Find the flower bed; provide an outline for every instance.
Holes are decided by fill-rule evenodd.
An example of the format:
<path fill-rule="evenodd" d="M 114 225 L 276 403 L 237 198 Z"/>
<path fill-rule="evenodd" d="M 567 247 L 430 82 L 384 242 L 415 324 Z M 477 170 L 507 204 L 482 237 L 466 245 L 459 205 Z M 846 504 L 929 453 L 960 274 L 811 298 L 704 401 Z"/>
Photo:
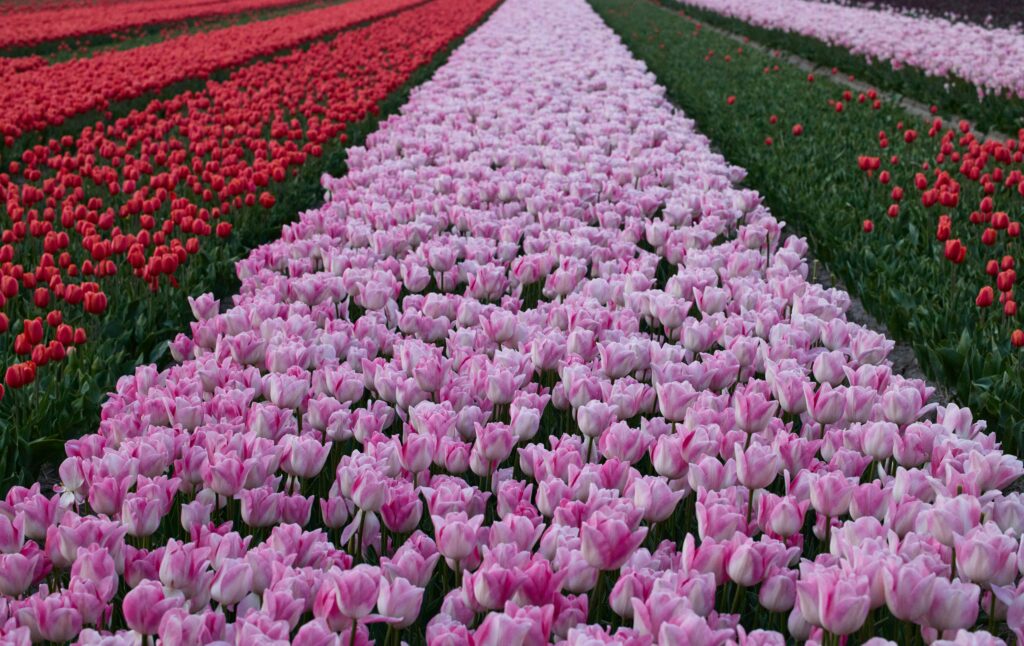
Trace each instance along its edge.
<path fill-rule="evenodd" d="M 876 10 L 803 0 L 686 0 L 691 4 L 734 17 L 759 26 L 794 32 L 847 48 L 854 53 L 890 62 L 895 69 L 905 65 L 916 67 L 936 76 L 956 75 L 988 91 L 999 92 L 1008 90 L 1020 96 L 1024 95 L 1024 34 L 1013 30 L 988 28 L 966 23 L 955 23 L 939 18 L 912 17 L 890 11 Z"/>
<path fill-rule="evenodd" d="M 273 54 L 418 4 L 424 0 L 355 0 L 343 4 L 176 38 L 132 49 L 112 51 L 49 66 L 39 67 L 6 78 L 0 88 L 0 102 L 4 107 L 0 117 L 0 134 L 4 135 L 4 146 L 13 146 L 23 132 L 59 126 L 72 116 L 108 109 L 109 104 L 152 94 L 180 82 L 191 79 L 204 79 L 217 70 L 232 68 L 262 56 Z"/>
<path fill-rule="evenodd" d="M 217 267 L 231 267 L 246 246 L 264 242 L 310 198 L 283 204 L 294 210 L 285 218 L 276 202 L 295 192 L 318 194 L 314 183 L 320 171 L 343 164 L 342 148 L 382 103 L 481 17 L 492 3 L 469 0 L 439 0 L 276 58 L 239 69 L 223 82 L 210 82 L 202 90 L 151 103 L 113 123 L 32 148 L 0 176 L 0 190 L 13 223 L 2 232 L 0 373 L 7 387 L 0 436 L 0 474 L 14 476 L 26 453 L 67 439 L 66 430 L 96 416 L 99 395 L 132 365 L 158 357 L 170 330 L 181 329 L 170 314 L 186 305 L 178 287 L 217 286 Z M 49 403 L 68 391 L 81 394 L 55 412 Z"/>
<path fill-rule="evenodd" d="M 164 2 L 147 0 L 138 2 L 110 4 L 103 3 L 82 7 L 41 8 L 35 11 L 17 11 L 5 16 L 0 9 L 0 49 L 16 47 L 28 47 L 49 41 L 66 39 L 189 20 L 214 18 L 304 3 L 310 0 L 236 0 L 197 3 L 191 0 Z"/>
<path fill-rule="evenodd" d="M 237 265 L 244 286 L 226 310 L 209 295 L 194 299 L 195 324 L 171 345 L 179 363 L 163 372 L 145 366 L 122 380 L 106 404 L 98 433 L 68 443 L 61 493 L 49 499 L 33 489 L 12 489 L 0 514 L 6 638 L 65 641 L 137 643 L 143 635 L 191 643 L 287 640 L 301 644 L 418 640 L 433 644 L 725 644 L 784 644 L 785 636 L 837 644 L 842 637 L 877 644 L 957 635 L 958 643 L 1001 644 L 976 624 L 1020 630 L 1018 542 L 1024 511 L 1019 495 L 1002 492 L 1024 469 L 965 408 L 926 405 L 930 388 L 894 374 L 885 359 L 892 342 L 845 320 L 848 296 L 807 282 L 804 241 L 786 235 L 754 192 L 733 187 L 745 173 L 727 164 L 665 99 L 663 90 L 582 1 L 508 0 L 362 149 L 351 150 L 348 177 L 323 180 L 331 198 Z"/>
<path fill-rule="evenodd" d="M 1021 116 L 1024 105 L 1020 92 L 1022 68 L 1015 59 L 1024 56 L 1024 34 L 1014 30 L 992 29 L 968 23 L 954 23 L 938 18 L 914 17 L 886 11 L 799 0 L 779 5 L 771 3 L 734 3 L 729 0 L 700 0 L 685 3 L 665 2 L 672 7 L 684 6 L 696 18 L 753 39 L 769 47 L 795 53 L 825 67 L 838 67 L 861 80 L 970 119 L 983 129 L 1013 133 L 1024 124 Z"/>
<path fill-rule="evenodd" d="M 975 300 L 984 285 L 997 292 L 1004 255 L 1017 262 L 1017 220 L 1022 206 L 1018 172 L 1021 168 L 1020 140 L 984 142 L 960 131 L 960 124 L 937 124 L 901 110 L 871 91 L 855 92 L 825 76 L 814 76 L 776 57 L 755 50 L 647 3 L 615 3 L 606 9 L 635 8 L 638 17 L 628 20 L 622 13 L 606 13 L 637 53 L 668 83 L 670 94 L 732 160 L 749 170 L 749 183 L 764 194 L 769 205 L 808 236 L 815 255 L 858 294 L 867 309 L 899 339 L 912 346 L 923 369 L 989 422 L 1012 452 L 1021 450 L 1024 390 L 1014 331 L 1022 326 L 1015 307 L 1006 308 L 1016 282 L 1004 274 L 995 307 L 979 308 Z M 965 254 L 951 247 L 952 263 L 946 255 L 945 242 L 958 238 Z M 996 273 L 989 275 L 991 260 L 996 260 Z M 650 41 L 649 30 L 662 30 Z"/>

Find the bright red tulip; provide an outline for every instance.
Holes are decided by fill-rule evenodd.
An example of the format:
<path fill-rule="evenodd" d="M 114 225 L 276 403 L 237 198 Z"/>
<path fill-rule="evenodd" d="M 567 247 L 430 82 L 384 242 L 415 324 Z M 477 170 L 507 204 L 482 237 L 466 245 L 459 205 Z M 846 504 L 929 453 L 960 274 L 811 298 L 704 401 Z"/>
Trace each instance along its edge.
<path fill-rule="evenodd" d="M 991 306 L 994 301 L 994 291 L 991 286 L 986 285 L 980 289 L 975 301 L 975 302 L 978 307 L 985 308 Z"/>

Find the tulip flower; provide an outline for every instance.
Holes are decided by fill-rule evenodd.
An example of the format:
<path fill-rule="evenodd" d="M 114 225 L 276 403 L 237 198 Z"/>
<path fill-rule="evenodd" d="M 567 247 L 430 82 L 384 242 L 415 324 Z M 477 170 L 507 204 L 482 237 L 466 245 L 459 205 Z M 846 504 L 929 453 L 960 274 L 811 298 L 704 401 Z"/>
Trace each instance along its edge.
<path fill-rule="evenodd" d="M 583 554 L 587 562 L 593 567 L 599 570 L 614 570 L 619 569 L 635 548 L 642 543 L 648 532 L 646 527 L 633 528 L 622 519 L 613 517 L 602 517 L 589 519 L 583 526 L 581 532 Z"/>

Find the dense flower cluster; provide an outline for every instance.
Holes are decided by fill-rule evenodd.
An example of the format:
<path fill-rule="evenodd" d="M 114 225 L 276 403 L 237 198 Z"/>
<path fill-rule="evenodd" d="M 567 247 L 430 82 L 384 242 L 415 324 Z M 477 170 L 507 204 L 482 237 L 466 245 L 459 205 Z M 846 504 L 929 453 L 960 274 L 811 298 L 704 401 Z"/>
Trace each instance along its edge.
<path fill-rule="evenodd" d="M 205 78 L 214 71 L 234 67 L 258 57 L 272 54 L 417 4 L 422 0 L 354 0 L 338 5 L 171 39 L 127 50 L 114 50 L 49 66 L 36 67 L 6 78 L 0 86 L 0 135 L 4 135 L 4 144 L 10 146 L 24 132 L 62 124 L 67 118 L 90 111 L 103 110 L 112 102 L 130 99 L 159 91 L 179 81 Z"/>
<path fill-rule="evenodd" d="M 1024 159 L 1024 128 L 1018 134 L 1018 138 L 1004 141 L 978 138 L 970 131 L 968 122 L 962 121 L 954 127 L 945 126 L 941 118 L 935 118 L 928 130 L 925 146 L 912 146 L 919 137 L 918 131 L 900 123 L 896 135 L 902 156 L 891 149 L 888 132 L 879 131 L 877 144 L 870 144 L 869 154 L 857 157 L 858 168 L 877 186 L 875 190 L 887 204 L 886 216 L 897 219 L 903 209 L 917 201 L 932 214 L 936 240 L 955 277 L 958 266 L 966 263 L 975 270 L 964 273 L 976 279 L 975 292 L 962 295 L 960 302 L 986 309 L 996 305 L 1002 314 L 981 318 L 979 328 L 994 328 L 1015 347 L 1024 346 L 1024 333 L 1017 325 L 1018 305 L 1014 291 L 1017 281 L 1017 240 L 1021 234 L 1021 222 L 1016 216 L 1024 190 L 1024 175 L 1019 167 Z M 865 226 L 865 232 L 870 233 L 873 227 Z"/>
<path fill-rule="evenodd" d="M 1012 29 L 992 28 L 965 22 L 954 22 L 941 18 L 908 16 L 891 10 L 874 9 L 808 0 L 684 0 L 684 3 L 736 18 L 764 28 L 788 31 L 815 38 L 871 59 L 888 61 L 896 68 L 907 66 L 918 68 L 928 74 L 941 77 L 952 75 L 970 82 L 981 90 L 999 93 L 1008 91 L 1024 97 L 1024 34 Z"/>
<path fill-rule="evenodd" d="M 1021 631 L 1024 499 L 1001 491 L 1024 471 L 964 408 L 928 404 L 929 387 L 892 373 L 885 337 L 846 321 L 847 295 L 808 282 L 804 240 L 786 236 L 754 192 L 733 187 L 744 174 L 717 155 L 583 1 L 509 0 L 351 159 L 348 177 L 323 179 L 330 198 L 237 265 L 243 288 L 227 309 L 207 294 L 191 301 L 197 321 L 171 344 L 178 363 L 162 373 L 148 366 L 123 379 L 106 404 L 99 432 L 68 443 L 60 493 L 49 499 L 35 489 L 13 489 L 0 509 L 0 612 L 3 640 L 130 644 L 150 635 L 172 644 L 237 643 L 353 644 L 418 630 L 430 644 L 784 644 L 785 636 L 819 643 L 850 635 L 877 646 L 879 626 L 939 644 L 1003 644 L 977 621 Z"/>
<path fill-rule="evenodd" d="M 361 120 L 420 67 L 482 17 L 491 0 L 437 0 L 289 54 L 241 68 L 223 82 L 209 82 L 204 89 L 155 102 L 111 124 L 84 128 L 79 135 L 31 148 L 0 177 L 0 196 L 13 223 L 0 235 L 0 334 L 10 331 L 2 356 L 9 369 L 6 386 L 17 388 L 32 382 L 38 367 L 63 358 L 76 333 L 64 322 L 73 312 L 104 313 L 109 297 L 120 298 L 125 281 L 144 280 L 154 292 L 162 283 L 176 283 L 175 273 L 200 249 L 200 240 L 231 235 L 230 216 L 245 207 L 274 205 L 273 185 L 283 181 L 310 156 L 320 157 L 324 143 L 345 137 L 345 125 Z"/>
<path fill-rule="evenodd" d="M 32 46 L 44 42 L 119 31 L 129 28 L 163 24 L 194 19 L 206 19 L 298 4 L 308 0 L 233 0 L 197 3 L 193 0 L 175 0 L 171 2 L 144 0 L 120 4 L 114 8 L 102 3 L 85 6 L 65 7 L 42 7 L 36 11 L 21 11 L 4 16 L 0 24 L 0 48 Z"/>

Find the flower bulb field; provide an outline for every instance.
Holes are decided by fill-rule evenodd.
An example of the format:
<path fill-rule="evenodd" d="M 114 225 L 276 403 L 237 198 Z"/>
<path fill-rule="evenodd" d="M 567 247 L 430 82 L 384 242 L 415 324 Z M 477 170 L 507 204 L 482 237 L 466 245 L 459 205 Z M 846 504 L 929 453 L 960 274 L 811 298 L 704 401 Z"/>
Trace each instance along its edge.
<path fill-rule="evenodd" d="M 11 0 L 0 6 L 0 191 L 5 208 L 0 248 L 0 644 L 393 646 L 565 646 L 1006 645 L 1024 641 L 1024 332 L 1015 296 L 1024 208 L 1024 32 L 1006 15 L 992 19 L 803 0 L 177 0 Z"/>

